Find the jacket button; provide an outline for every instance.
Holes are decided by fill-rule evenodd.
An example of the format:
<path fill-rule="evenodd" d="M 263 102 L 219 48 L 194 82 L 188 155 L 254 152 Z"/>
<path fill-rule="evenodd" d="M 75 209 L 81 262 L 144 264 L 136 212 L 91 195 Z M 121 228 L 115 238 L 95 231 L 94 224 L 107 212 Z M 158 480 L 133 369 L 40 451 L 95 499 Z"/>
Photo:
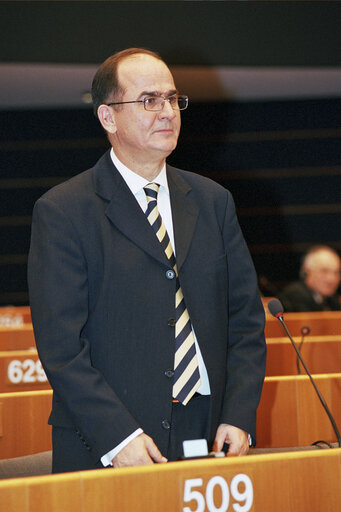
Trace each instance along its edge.
<path fill-rule="evenodd" d="M 161 423 L 163 429 L 168 430 L 170 429 L 170 425 L 169 421 L 165 419 L 165 421 L 164 419 Z"/>
<path fill-rule="evenodd" d="M 171 317 L 171 318 L 168 319 L 168 326 L 173 327 L 176 325 L 175 319 Z"/>
<path fill-rule="evenodd" d="M 174 376 L 174 371 L 169 369 L 170 370 L 167 370 L 164 372 L 166 377 L 171 378 Z"/>
<path fill-rule="evenodd" d="M 175 272 L 172 270 L 167 270 L 166 273 L 166 278 L 170 280 L 174 279 L 175 275 Z"/>

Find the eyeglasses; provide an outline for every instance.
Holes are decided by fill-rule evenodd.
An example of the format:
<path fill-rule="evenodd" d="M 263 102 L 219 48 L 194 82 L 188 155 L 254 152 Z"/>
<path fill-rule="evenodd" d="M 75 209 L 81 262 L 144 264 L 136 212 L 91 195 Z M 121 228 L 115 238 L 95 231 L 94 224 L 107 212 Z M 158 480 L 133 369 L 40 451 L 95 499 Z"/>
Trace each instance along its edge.
<path fill-rule="evenodd" d="M 141 100 L 130 101 L 120 102 L 112 102 L 107 104 L 108 106 L 124 104 L 129 103 L 144 103 L 144 109 L 148 111 L 162 111 L 164 107 L 166 101 L 168 101 L 171 106 L 173 110 L 185 110 L 188 106 L 188 96 L 175 94 L 171 96 L 165 97 L 161 95 L 159 96 L 148 96 Z"/>

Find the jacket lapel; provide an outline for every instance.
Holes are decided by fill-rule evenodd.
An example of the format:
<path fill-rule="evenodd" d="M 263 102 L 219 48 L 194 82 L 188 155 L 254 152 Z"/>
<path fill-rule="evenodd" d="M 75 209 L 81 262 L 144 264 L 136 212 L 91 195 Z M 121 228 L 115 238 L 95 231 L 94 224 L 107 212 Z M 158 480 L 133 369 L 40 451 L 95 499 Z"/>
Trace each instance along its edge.
<path fill-rule="evenodd" d="M 114 226 L 124 235 L 152 257 L 167 266 L 168 261 L 160 243 L 157 239 L 154 232 L 141 208 L 122 177 L 113 164 L 108 151 L 99 161 L 94 169 L 94 182 L 95 192 L 108 202 L 105 213 Z"/>
<path fill-rule="evenodd" d="M 187 256 L 192 240 L 199 212 L 198 206 L 191 195 L 191 187 L 182 177 L 176 169 L 167 165 L 167 176 L 170 192 L 171 204 L 172 208 L 173 226 L 176 250 L 176 258 L 178 271 L 181 268 Z"/>

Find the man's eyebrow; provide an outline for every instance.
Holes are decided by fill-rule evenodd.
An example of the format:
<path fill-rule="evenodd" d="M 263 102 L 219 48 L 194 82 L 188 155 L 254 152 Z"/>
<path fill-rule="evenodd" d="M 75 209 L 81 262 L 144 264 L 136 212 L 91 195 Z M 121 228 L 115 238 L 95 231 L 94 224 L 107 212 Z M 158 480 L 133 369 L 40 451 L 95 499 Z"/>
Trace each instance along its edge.
<path fill-rule="evenodd" d="M 138 97 L 139 99 L 145 96 L 160 96 L 164 94 L 159 91 L 142 91 Z M 175 89 L 173 89 L 168 91 L 163 95 L 167 96 L 171 96 L 178 93 L 179 92 Z"/>

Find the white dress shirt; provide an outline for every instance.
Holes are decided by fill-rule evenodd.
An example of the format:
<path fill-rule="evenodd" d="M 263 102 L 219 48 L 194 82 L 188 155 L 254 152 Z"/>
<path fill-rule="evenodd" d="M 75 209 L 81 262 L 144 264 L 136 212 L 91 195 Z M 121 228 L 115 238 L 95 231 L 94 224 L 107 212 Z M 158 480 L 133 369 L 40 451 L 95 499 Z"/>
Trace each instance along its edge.
<path fill-rule="evenodd" d="M 173 250 L 176 255 L 172 217 L 169 189 L 167 179 L 165 163 L 158 176 L 152 181 L 160 185 L 157 202 L 158 206 L 158 211 L 161 216 L 169 237 Z M 143 187 L 151 182 L 127 168 L 116 156 L 113 149 L 111 149 L 111 157 L 114 164 L 135 197 L 144 213 L 147 208 L 147 199 Z M 204 395 L 210 395 L 210 386 L 207 372 L 198 343 L 198 342 L 192 327 L 194 337 L 200 374 L 201 384 L 197 392 Z M 101 461 L 104 466 L 112 465 L 112 459 L 133 439 L 143 432 L 142 429 L 138 429 L 116 447 L 101 458 Z"/>

